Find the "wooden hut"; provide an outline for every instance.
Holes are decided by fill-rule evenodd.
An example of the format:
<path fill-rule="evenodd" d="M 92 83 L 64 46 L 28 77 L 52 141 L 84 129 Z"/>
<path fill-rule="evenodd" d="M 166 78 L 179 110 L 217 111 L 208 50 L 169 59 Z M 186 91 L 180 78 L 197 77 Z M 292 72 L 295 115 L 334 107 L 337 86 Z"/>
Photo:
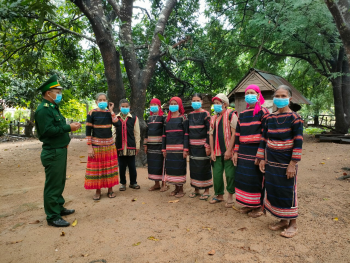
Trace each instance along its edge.
<path fill-rule="evenodd" d="M 202 108 L 210 113 L 211 113 L 211 109 L 212 101 L 211 103 L 212 95 L 208 94 L 202 94 L 203 101 Z M 185 114 L 187 114 L 193 111 L 193 109 L 191 105 L 191 98 L 185 98 L 181 97 L 185 111 Z M 163 105 L 162 107 L 168 114 L 169 110 L 169 104 L 168 102 L 164 104 Z"/>
<path fill-rule="evenodd" d="M 244 77 L 229 94 L 228 96 L 230 103 L 234 101 L 235 103 L 235 107 L 238 113 L 246 109 L 245 94 L 245 90 L 248 85 L 254 84 L 259 86 L 263 96 L 265 100 L 264 107 L 268 108 L 271 113 L 277 109 L 273 104 L 273 95 L 278 86 L 283 85 L 289 86 L 292 90 L 292 102 L 296 104 L 311 104 L 311 102 L 302 95 L 296 88 L 291 85 L 288 81 L 281 77 L 264 71 L 253 68 L 252 67 Z"/>

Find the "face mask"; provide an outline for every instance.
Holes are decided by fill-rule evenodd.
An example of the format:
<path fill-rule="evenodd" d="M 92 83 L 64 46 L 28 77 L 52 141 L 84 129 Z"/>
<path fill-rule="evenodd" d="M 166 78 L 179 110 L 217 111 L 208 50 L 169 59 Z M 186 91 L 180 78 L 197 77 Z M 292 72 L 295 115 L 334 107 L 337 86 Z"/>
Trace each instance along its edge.
<path fill-rule="evenodd" d="M 158 106 L 150 106 L 150 111 L 153 113 L 155 113 L 159 111 L 159 110 Z"/>
<path fill-rule="evenodd" d="M 129 113 L 130 109 L 131 108 L 123 108 L 122 106 L 121 110 L 122 114 L 127 115 Z"/>
<path fill-rule="evenodd" d="M 249 104 L 253 104 L 257 102 L 257 95 L 253 94 L 249 94 L 245 95 L 245 101 Z"/>
<path fill-rule="evenodd" d="M 200 109 L 202 105 L 202 103 L 200 102 L 192 102 L 192 106 L 194 110 Z"/>
<path fill-rule="evenodd" d="M 61 102 L 62 98 L 62 94 L 56 94 L 56 98 L 54 99 L 53 99 L 56 104 L 59 104 Z M 51 99 L 53 98 L 49 95 L 49 96 Z"/>
<path fill-rule="evenodd" d="M 103 110 L 103 109 L 107 108 L 107 102 L 99 102 L 98 105 L 99 108 Z"/>
<path fill-rule="evenodd" d="M 278 108 L 283 108 L 289 105 L 289 98 L 273 98 L 273 102 L 277 107 Z"/>
<path fill-rule="evenodd" d="M 170 104 L 169 109 L 171 112 L 175 112 L 179 110 L 179 105 L 171 105 Z"/>
<path fill-rule="evenodd" d="M 217 113 L 221 113 L 222 111 L 222 105 L 220 104 L 214 104 L 214 111 Z"/>

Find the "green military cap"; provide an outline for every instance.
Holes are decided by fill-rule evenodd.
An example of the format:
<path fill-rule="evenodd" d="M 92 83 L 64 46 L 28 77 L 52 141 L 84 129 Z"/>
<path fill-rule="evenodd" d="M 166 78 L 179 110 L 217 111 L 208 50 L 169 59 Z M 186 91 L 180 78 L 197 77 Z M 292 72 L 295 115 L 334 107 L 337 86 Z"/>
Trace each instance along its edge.
<path fill-rule="evenodd" d="M 39 90 L 43 93 L 50 89 L 54 88 L 58 89 L 62 89 L 58 81 L 58 79 L 57 75 L 53 75 L 38 88 L 38 90 Z"/>

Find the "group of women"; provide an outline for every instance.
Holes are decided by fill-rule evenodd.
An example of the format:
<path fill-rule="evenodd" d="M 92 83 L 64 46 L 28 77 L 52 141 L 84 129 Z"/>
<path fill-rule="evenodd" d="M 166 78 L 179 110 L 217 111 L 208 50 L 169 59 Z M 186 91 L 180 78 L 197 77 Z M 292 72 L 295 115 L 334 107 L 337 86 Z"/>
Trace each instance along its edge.
<path fill-rule="evenodd" d="M 224 184 L 223 179 L 223 170 L 226 177 L 228 197 L 225 207 L 232 207 L 233 202 L 232 197 L 236 193 L 236 202 L 242 206 L 240 212 L 254 218 L 261 216 L 266 210 L 281 220 L 277 223 L 269 225 L 270 230 L 283 230 L 280 234 L 285 237 L 292 237 L 296 235 L 297 231 L 296 219 L 298 215 L 297 196 L 297 164 L 301 157 L 303 134 L 303 122 L 299 115 L 289 108 L 292 96 L 292 90 L 287 86 L 283 85 L 277 88 L 273 101 L 277 108 L 275 112 L 271 113 L 263 107 L 264 99 L 257 85 L 249 85 L 245 91 L 245 99 L 248 108 L 239 114 L 228 108 L 228 100 L 225 95 L 219 94 L 213 98 L 215 115 L 211 116 L 209 112 L 202 108 L 202 95 L 197 93 L 192 96 L 192 103 L 193 111 L 186 116 L 182 101 L 179 97 L 172 97 L 169 102 L 169 115 L 163 115 L 161 102 L 157 99 L 151 99 L 150 104 L 150 116 L 147 121 L 147 130 L 144 142 L 144 150 L 147 155 L 148 167 L 148 178 L 155 183 L 148 191 L 160 190 L 162 192 L 169 190 L 167 184 L 174 184 L 174 190 L 169 194 L 181 199 L 185 194 L 183 186 L 186 182 L 187 166 L 187 156 L 189 160 L 190 183 L 194 190 L 188 197 L 194 198 L 198 196 L 200 200 L 206 200 L 210 197 L 209 190 L 214 185 L 215 194 L 210 203 L 215 204 L 223 201 Z M 106 131 L 100 134 L 100 138 L 94 140 L 88 137 L 89 147 L 89 160 L 86 174 L 85 189 L 96 189 L 98 194 L 101 188 L 109 188 L 108 192 L 113 194 L 112 187 L 118 183 L 118 174 L 115 157 L 115 149 L 110 149 L 111 132 L 109 131 L 113 123 L 117 121 L 107 109 L 101 109 L 99 102 L 101 98 L 97 98 L 98 108 L 93 113 Z M 90 155 L 92 148 L 95 156 Z M 101 117 L 101 112 L 105 114 L 105 118 Z M 102 123 L 102 119 L 109 120 Z M 198 191 L 205 190 L 202 194 Z"/>

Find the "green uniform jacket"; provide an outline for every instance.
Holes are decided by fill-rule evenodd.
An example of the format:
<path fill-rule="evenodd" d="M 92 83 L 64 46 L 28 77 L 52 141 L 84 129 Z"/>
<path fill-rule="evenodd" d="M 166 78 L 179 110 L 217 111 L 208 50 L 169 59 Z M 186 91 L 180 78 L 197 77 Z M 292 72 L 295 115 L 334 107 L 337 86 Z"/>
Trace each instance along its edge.
<path fill-rule="evenodd" d="M 39 140 L 43 142 L 43 149 L 51 149 L 64 148 L 69 144 L 70 140 L 69 133 L 71 129 L 70 125 L 66 124 L 66 120 L 59 110 L 58 106 L 45 99 L 44 99 L 37 109 L 35 113 L 35 124 Z"/>

